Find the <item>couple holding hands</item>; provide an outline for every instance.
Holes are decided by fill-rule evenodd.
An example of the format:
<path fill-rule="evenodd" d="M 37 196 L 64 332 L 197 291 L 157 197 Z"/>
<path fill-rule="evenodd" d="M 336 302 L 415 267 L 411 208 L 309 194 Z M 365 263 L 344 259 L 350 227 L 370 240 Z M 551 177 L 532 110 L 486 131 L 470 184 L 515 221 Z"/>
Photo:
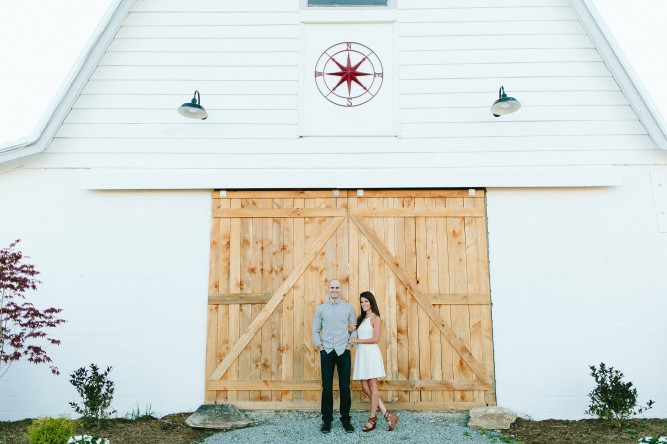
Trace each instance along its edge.
<path fill-rule="evenodd" d="M 361 314 L 357 317 L 353 307 L 340 298 L 341 282 L 333 279 L 329 284 L 329 299 L 316 309 L 312 330 L 313 340 L 320 353 L 322 381 L 322 394 L 321 409 L 323 423 L 320 430 L 324 433 L 330 433 L 333 417 L 333 383 L 334 369 L 337 368 L 339 380 L 341 421 L 346 432 L 350 433 L 354 432 L 349 413 L 351 404 L 350 388 L 349 390 L 351 363 L 350 350 L 354 344 L 358 344 L 353 375 L 353 380 L 360 380 L 363 393 L 371 399 L 370 415 L 367 423 L 361 430 L 368 432 L 375 429 L 377 420 L 376 412 L 379 408 L 387 422 L 389 432 L 393 430 L 399 420 L 398 416 L 386 408 L 379 396 L 377 385 L 377 378 L 385 376 L 384 364 L 378 344 L 381 330 L 381 319 L 374 295 L 368 291 L 361 293 L 360 298 Z"/>

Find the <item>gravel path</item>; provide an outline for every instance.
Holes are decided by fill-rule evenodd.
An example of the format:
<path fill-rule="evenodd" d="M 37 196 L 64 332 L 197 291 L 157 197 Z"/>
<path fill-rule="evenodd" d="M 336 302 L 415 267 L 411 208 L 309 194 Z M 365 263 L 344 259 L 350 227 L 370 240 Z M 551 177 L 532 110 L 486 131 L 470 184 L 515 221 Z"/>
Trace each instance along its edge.
<path fill-rule="evenodd" d="M 427 443 L 500 443 L 499 434 L 492 432 L 482 432 L 467 428 L 468 416 L 467 412 L 437 412 L 395 411 L 401 418 L 394 432 L 387 432 L 386 422 L 379 414 L 377 427 L 374 431 L 366 433 L 360 431 L 367 419 L 368 412 L 351 412 L 352 422 L 356 430 L 354 434 L 346 434 L 339 420 L 335 419 L 332 425 L 332 432 L 328 435 L 322 434 L 319 429 L 321 424 L 320 412 L 286 411 L 271 412 L 263 411 L 244 411 L 253 421 L 256 426 L 217 434 L 203 440 L 204 444 L 231 443 L 246 443 L 250 444 L 269 443 L 299 443 L 303 442 L 314 443 L 408 443 L 412 442 Z"/>

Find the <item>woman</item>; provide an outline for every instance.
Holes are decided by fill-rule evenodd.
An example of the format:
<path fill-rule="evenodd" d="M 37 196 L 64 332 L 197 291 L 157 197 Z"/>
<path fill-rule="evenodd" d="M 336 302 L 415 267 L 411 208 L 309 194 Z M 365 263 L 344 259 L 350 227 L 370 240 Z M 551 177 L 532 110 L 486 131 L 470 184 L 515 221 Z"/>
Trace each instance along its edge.
<path fill-rule="evenodd" d="M 376 413 L 378 406 L 388 424 L 388 430 L 392 431 L 400 418 L 391 411 L 387 410 L 379 396 L 377 385 L 377 377 L 385 377 L 385 372 L 381 352 L 378 345 L 381 329 L 381 319 L 374 295 L 370 291 L 361 293 L 360 298 L 361 313 L 357 320 L 357 325 L 351 324 L 349 330 L 357 330 L 358 338 L 350 337 L 350 341 L 359 344 L 357 347 L 353 375 L 353 380 L 360 380 L 363 392 L 371 399 L 371 408 L 368 422 L 362 429 L 365 433 L 375 429 L 377 420 Z"/>

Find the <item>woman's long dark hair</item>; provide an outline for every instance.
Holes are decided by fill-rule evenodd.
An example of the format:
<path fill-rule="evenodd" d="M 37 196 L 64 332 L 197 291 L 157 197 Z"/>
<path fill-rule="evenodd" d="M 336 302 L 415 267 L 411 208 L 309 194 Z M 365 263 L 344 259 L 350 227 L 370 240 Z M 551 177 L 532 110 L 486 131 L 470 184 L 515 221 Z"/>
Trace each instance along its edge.
<path fill-rule="evenodd" d="M 365 291 L 360 294 L 360 304 L 361 302 L 361 297 L 366 298 L 369 302 L 371 307 L 371 311 L 380 318 L 380 314 L 375 297 L 370 291 Z M 361 313 L 357 320 L 357 328 L 360 326 L 366 315 L 365 311 L 361 308 Z"/>

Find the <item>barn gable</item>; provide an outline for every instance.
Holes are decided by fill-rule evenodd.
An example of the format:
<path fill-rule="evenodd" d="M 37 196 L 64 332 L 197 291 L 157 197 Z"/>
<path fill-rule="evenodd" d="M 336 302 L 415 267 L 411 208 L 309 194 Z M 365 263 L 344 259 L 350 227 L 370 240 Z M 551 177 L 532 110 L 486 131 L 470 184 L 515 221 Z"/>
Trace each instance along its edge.
<path fill-rule="evenodd" d="M 623 63 L 594 9 L 586 1 L 547 0 L 538 2 L 515 1 L 500 8 L 489 2 L 398 2 L 395 8 L 355 10 L 354 16 L 343 10 L 300 8 L 296 1 L 261 1 L 237 6 L 205 1 L 190 3 L 187 8 L 173 2 L 120 1 L 37 141 L 4 147 L 5 168 L 90 168 L 83 185 L 90 188 L 203 188 L 297 186 L 290 178 L 299 171 L 299 187 L 363 186 L 353 165 L 371 165 L 382 186 L 582 186 L 618 184 L 611 165 L 656 163 L 664 154 L 655 149 L 667 147 L 659 118 Z M 386 135 L 380 148 L 359 137 L 334 138 L 310 137 L 303 123 L 303 67 L 310 64 L 299 55 L 304 42 L 304 29 L 336 23 L 387 23 L 396 35 L 388 73 L 395 80 L 395 135 Z M 197 88 L 211 116 L 206 122 L 187 122 L 172 111 Z M 487 110 L 501 85 L 525 104 L 521 112 L 495 120 Z M 335 181 L 322 172 L 332 168 L 339 171 Z"/>

